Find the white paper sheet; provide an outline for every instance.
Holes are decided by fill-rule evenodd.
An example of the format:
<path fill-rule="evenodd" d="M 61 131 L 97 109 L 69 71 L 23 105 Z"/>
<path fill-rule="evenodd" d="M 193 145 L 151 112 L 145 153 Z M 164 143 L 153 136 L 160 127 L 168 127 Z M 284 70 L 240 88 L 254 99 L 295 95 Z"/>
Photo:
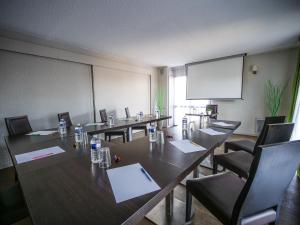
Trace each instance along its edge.
<path fill-rule="evenodd" d="M 45 135 L 50 135 L 57 132 L 58 131 L 35 131 L 37 132 L 32 132 L 26 135 L 34 136 Z"/>
<path fill-rule="evenodd" d="M 147 177 L 141 170 L 143 167 L 138 163 L 130 165 L 121 167 L 107 170 L 107 172 L 110 182 L 115 198 L 116 202 L 118 203 L 137 197 L 141 196 L 145 194 L 160 190 L 160 188 L 147 172 L 149 179 Z"/>
<path fill-rule="evenodd" d="M 101 123 L 98 122 L 94 123 L 88 123 L 84 125 L 86 126 L 100 125 L 99 126 L 106 124 L 105 123 Z"/>
<path fill-rule="evenodd" d="M 220 126 L 227 127 L 231 127 L 235 125 L 233 124 L 222 122 L 214 122 L 211 124 L 214 124 Z"/>
<path fill-rule="evenodd" d="M 30 161 L 39 159 L 54 155 L 65 152 L 64 150 L 57 146 L 53 147 L 52 147 L 39 150 L 30 152 L 17 155 L 15 155 L 16 160 L 18 164 L 24 163 Z"/>
<path fill-rule="evenodd" d="M 185 153 L 188 153 L 200 151 L 207 150 L 207 149 L 197 144 L 190 141 L 190 140 L 184 139 L 186 140 L 179 140 L 171 141 L 169 142 L 181 151 Z"/>
<path fill-rule="evenodd" d="M 224 135 L 225 133 L 214 130 L 210 128 L 202 128 L 204 129 L 199 129 L 200 131 L 213 136 L 218 135 Z"/>

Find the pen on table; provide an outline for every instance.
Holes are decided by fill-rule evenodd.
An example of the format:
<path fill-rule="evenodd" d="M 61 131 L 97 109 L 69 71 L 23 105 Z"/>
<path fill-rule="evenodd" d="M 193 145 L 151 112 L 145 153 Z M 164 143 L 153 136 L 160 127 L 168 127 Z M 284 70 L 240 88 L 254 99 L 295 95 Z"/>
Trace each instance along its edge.
<path fill-rule="evenodd" d="M 54 154 L 55 153 L 48 153 L 43 155 L 37 156 L 32 158 L 32 160 L 40 159 Z"/>
<path fill-rule="evenodd" d="M 141 168 L 142 173 L 146 176 L 149 181 L 153 181 L 152 180 L 148 174 L 145 170 L 144 168 Z"/>

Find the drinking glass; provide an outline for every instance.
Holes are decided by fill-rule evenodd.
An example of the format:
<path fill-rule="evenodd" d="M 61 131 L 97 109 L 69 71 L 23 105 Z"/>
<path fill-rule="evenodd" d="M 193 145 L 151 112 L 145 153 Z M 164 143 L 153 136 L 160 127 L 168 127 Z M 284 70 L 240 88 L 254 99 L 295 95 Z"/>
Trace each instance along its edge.
<path fill-rule="evenodd" d="M 89 144 L 89 140 L 88 135 L 86 131 L 84 131 L 83 134 L 83 142 L 84 146 L 87 146 Z"/>
<path fill-rule="evenodd" d="M 100 148 L 98 155 L 99 153 L 99 167 L 102 168 L 109 168 L 111 165 L 111 160 L 110 149 L 107 147 L 104 147 Z"/>

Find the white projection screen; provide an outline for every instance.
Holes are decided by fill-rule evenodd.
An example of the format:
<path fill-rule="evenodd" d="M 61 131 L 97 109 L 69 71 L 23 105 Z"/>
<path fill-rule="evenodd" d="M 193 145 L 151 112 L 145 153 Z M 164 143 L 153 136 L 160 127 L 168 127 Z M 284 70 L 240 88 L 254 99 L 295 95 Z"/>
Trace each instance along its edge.
<path fill-rule="evenodd" d="M 197 63 L 186 64 L 187 74 L 187 100 L 200 99 L 242 99 L 242 91 L 243 67 L 244 55 L 239 55 L 237 56 L 227 57 L 222 59 L 210 60 Z"/>

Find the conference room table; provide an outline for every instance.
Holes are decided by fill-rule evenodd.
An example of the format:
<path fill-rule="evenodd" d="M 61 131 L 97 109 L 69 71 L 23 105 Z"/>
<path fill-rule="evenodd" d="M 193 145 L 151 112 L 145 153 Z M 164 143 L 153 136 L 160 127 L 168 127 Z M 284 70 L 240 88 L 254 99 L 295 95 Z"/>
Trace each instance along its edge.
<path fill-rule="evenodd" d="M 148 137 L 143 137 L 124 144 L 113 144 L 102 141 L 102 145 L 110 147 L 111 155 L 117 155 L 122 159 L 118 162 L 112 161 L 111 169 L 139 162 L 159 186 L 159 190 L 119 203 L 116 202 L 106 170 L 91 162 L 89 146 L 81 145 L 75 147 L 73 135 L 56 138 L 52 135 L 44 136 L 33 136 L 23 135 L 8 137 L 5 140 L 12 159 L 30 216 L 34 225 L 101 224 L 108 225 L 135 224 L 142 220 L 150 210 L 165 198 L 166 202 L 166 216 L 170 224 L 176 224 L 172 212 L 173 190 L 185 177 L 196 169 L 201 161 L 209 155 L 214 149 L 222 144 L 227 138 L 233 134 L 234 129 L 212 128 L 217 131 L 223 132 L 223 135 L 212 136 L 198 130 L 186 132 L 182 132 L 180 127 L 174 127 L 165 130 L 166 138 L 164 144 L 156 143 L 150 143 Z M 56 146 L 62 148 L 65 152 L 36 160 L 18 164 L 15 156 L 20 154 Z M 169 142 L 173 140 L 187 139 L 207 149 L 199 152 L 184 153 Z"/>
<path fill-rule="evenodd" d="M 84 129 L 84 132 L 88 132 L 86 133 L 91 136 L 97 134 L 106 133 L 104 132 L 111 131 L 121 129 L 128 129 L 128 133 L 129 137 L 128 140 L 131 141 L 132 139 L 132 127 L 138 125 L 146 124 L 151 123 L 163 121 L 172 118 L 171 116 L 163 115 L 156 117 L 153 115 L 146 115 L 144 116 L 138 120 L 134 117 L 127 118 L 123 118 L 115 119 L 113 125 L 109 125 L 108 123 L 95 122 L 82 124 Z M 45 136 L 41 135 L 38 141 L 42 141 L 52 139 L 60 138 L 60 137 L 59 133 L 53 133 L 53 134 Z M 74 125 L 68 128 L 67 127 L 67 132 L 64 136 L 74 136 L 74 131 L 75 127 Z M 49 128 L 51 129 L 47 129 L 47 131 L 55 131 L 59 129 L 57 128 Z"/>
<path fill-rule="evenodd" d="M 124 128 L 128 129 L 128 136 L 129 134 L 128 140 L 131 141 L 132 139 L 132 127 L 138 125 L 162 121 L 172 118 L 171 116 L 162 115 L 158 117 L 156 117 L 153 115 L 145 115 L 141 118 L 136 120 L 136 117 L 125 118 L 115 119 L 113 125 L 109 125 L 108 123 L 101 124 L 103 123 L 95 123 L 84 128 L 86 132 L 90 135 L 92 135 L 107 132 L 105 131 L 110 131 L 118 129 L 122 129 Z"/>

